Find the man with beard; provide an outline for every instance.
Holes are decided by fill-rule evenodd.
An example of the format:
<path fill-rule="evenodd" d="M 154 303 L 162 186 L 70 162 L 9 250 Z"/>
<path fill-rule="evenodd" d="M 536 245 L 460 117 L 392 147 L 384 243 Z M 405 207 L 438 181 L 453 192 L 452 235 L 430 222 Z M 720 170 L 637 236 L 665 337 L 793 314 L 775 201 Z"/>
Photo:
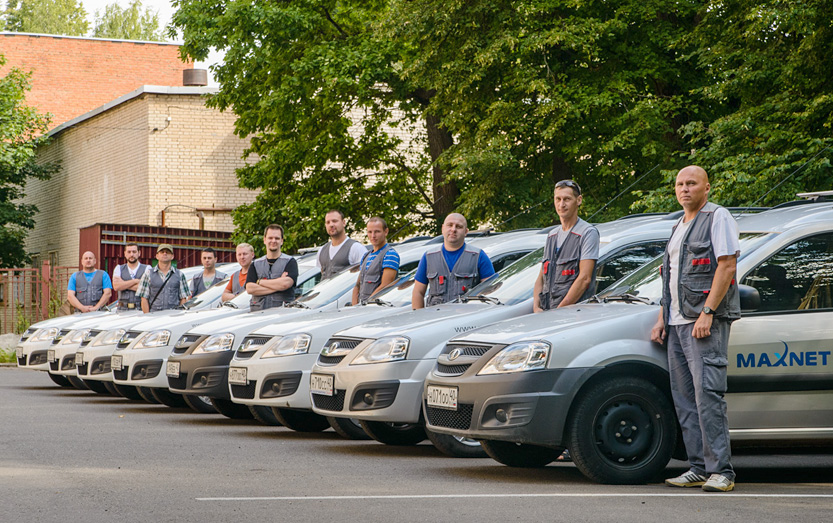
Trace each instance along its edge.
<path fill-rule="evenodd" d="M 147 269 L 149 265 L 143 264 L 139 261 L 140 255 L 140 251 L 137 243 L 128 243 L 125 247 L 124 255 L 126 260 L 125 264 L 118 265 L 114 268 L 112 281 L 114 290 L 118 293 L 118 305 L 120 309 L 136 309 L 141 307 L 141 298 L 137 297 L 136 295 L 141 277 Z"/>

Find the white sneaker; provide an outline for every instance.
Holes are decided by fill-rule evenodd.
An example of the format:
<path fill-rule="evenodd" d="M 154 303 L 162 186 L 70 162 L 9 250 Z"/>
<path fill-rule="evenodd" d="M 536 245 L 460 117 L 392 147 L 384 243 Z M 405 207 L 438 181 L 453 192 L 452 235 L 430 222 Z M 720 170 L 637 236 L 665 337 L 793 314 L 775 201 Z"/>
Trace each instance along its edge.
<path fill-rule="evenodd" d="M 734 487 L 734 481 L 720 474 L 712 474 L 702 487 L 703 490 L 709 492 L 725 492 L 732 491 Z"/>
<path fill-rule="evenodd" d="M 691 471 L 689 471 L 677 477 L 668 479 L 665 480 L 665 484 L 669 486 L 682 487 L 694 487 L 703 486 L 706 482 L 707 478 L 704 476 Z"/>

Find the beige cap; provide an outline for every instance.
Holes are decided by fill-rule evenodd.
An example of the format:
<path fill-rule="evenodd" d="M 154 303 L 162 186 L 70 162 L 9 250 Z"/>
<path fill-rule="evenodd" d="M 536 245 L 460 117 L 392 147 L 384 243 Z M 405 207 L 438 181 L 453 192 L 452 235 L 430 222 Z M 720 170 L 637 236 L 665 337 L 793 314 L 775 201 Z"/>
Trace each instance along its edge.
<path fill-rule="evenodd" d="M 157 253 L 163 250 L 167 250 L 171 252 L 172 255 L 174 252 L 173 246 L 169 244 L 159 244 L 159 245 L 157 249 Z"/>

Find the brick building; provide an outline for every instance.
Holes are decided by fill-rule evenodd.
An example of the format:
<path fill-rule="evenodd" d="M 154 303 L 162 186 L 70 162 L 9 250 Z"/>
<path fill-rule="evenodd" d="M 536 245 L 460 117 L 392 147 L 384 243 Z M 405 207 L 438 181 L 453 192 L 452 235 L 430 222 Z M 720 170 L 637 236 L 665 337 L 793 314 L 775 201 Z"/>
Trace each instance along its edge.
<path fill-rule="evenodd" d="M 6 65 L 0 69 L 0 74 L 5 74 L 12 66 L 32 73 L 32 89 L 27 95 L 27 104 L 37 108 L 43 113 L 53 113 L 52 128 L 88 112 L 144 85 L 160 85 L 173 86 L 182 85 L 182 70 L 192 68 L 194 63 L 181 61 L 178 44 L 36 34 L 0 32 L 0 52 L 6 59 Z"/>
<path fill-rule="evenodd" d="M 30 180 L 27 185 L 25 202 L 38 206 L 37 226 L 28 236 L 26 248 L 38 260 L 49 260 L 60 265 L 77 265 L 79 261 L 79 229 L 97 223 L 118 223 L 225 231 L 233 231 L 230 211 L 238 205 L 253 201 L 256 193 L 238 187 L 235 170 L 244 165 L 242 154 L 248 143 L 233 134 L 234 115 L 205 107 L 205 96 L 217 90 L 209 87 L 177 87 L 143 86 L 96 109 L 64 123 L 50 131 L 51 143 L 40 148 L 37 155 L 42 162 L 60 162 L 62 169 L 50 181 Z"/>

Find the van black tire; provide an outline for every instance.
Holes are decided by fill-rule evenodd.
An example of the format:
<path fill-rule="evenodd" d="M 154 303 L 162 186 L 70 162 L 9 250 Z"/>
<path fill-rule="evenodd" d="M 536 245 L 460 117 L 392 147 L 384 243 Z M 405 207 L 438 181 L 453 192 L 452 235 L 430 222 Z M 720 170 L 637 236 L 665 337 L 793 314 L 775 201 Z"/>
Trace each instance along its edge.
<path fill-rule="evenodd" d="M 563 452 L 564 448 L 553 448 L 527 444 L 523 444 L 511 442 L 490 440 L 481 440 L 481 446 L 488 456 L 502 464 L 512 467 L 525 468 L 541 468 L 556 460 Z"/>
<path fill-rule="evenodd" d="M 274 414 L 271 407 L 259 405 L 248 405 L 248 408 L 255 420 L 266 426 L 281 426 L 281 423 Z"/>
<path fill-rule="evenodd" d="M 231 419 L 254 419 L 251 412 L 246 405 L 239 404 L 235 403 L 230 400 L 215 398 L 211 398 L 211 403 L 219 413 Z"/>
<path fill-rule="evenodd" d="M 120 385 L 112 382 L 112 384 L 117 393 L 127 399 L 134 401 L 142 401 L 143 397 L 141 396 L 137 387 L 128 385 Z"/>
<path fill-rule="evenodd" d="M 326 417 L 327 421 L 334 431 L 344 438 L 350 440 L 370 440 L 371 438 L 364 430 L 358 420 L 348 418 L 330 417 Z"/>
<path fill-rule="evenodd" d="M 187 406 L 197 413 L 208 414 L 218 414 L 219 412 L 210 400 L 212 399 L 206 396 L 186 394 L 188 395 L 183 395 L 183 399 Z"/>
<path fill-rule="evenodd" d="M 445 434 L 438 433 L 425 429 L 426 435 L 433 445 L 444 454 L 451 457 L 460 458 L 484 458 L 488 457 L 480 442 L 466 438 L 461 438 Z"/>
<path fill-rule="evenodd" d="M 152 395 L 152 389 L 148 387 L 136 387 L 137 392 L 140 397 L 145 401 L 150 404 L 157 404 L 161 403 Z M 114 384 L 118 386 L 120 385 Z"/>
<path fill-rule="evenodd" d="M 186 408 L 187 406 L 181 394 L 173 393 L 168 389 L 160 388 L 151 388 L 151 393 L 154 398 L 162 404 L 172 408 Z"/>
<path fill-rule="evenodd" d="M 79 390 L 90 390 L 87 386 L 84 381 L 76 376 L 65 376 L 70 383 L 73 387 Z"/>
<path fill-rule="evenodd" d="M 331 427 L 326 418 L 311 411 L 272 407 L 273 413 L 283 426 L 291 430 L 299 432 L 321 432 Z"/>
<path fill-rule="evenodd" d="M 53 382 L 61 387 L 68 388 L 73 386 L 70 382 L 65 376 L 54 374 L 47 372 L 48 376 Z"/>
<path fill-rule="evenodd" d="M 426 439 L 426 433 L 423 425 L 418 423 L 395 423 L 361 420 L 360 423 L 365 432 L 373 439 L 387 445 L 396 446 L 408 446 L 415 445 Z"/>
<path fill-rule="evenodd" d="M 575 464 L 585 476 L 600 483 L 615 484 L 642 484 L 657 478 L 669 462 L 677 441 L 677 422 L 672 403 L 665 393 L 652 383 L 643 379 L 630 377 L 615 377 L 595 384 L 578 398 L 568 424 L 571 454 Z"/>
<path fill-rule="evenodd" d="M 88 389 L 98 394 L 107 395 L 111 395 L 111 393 L 104 384 L 103 382 L 95 380 L 82 380 Z"/>

